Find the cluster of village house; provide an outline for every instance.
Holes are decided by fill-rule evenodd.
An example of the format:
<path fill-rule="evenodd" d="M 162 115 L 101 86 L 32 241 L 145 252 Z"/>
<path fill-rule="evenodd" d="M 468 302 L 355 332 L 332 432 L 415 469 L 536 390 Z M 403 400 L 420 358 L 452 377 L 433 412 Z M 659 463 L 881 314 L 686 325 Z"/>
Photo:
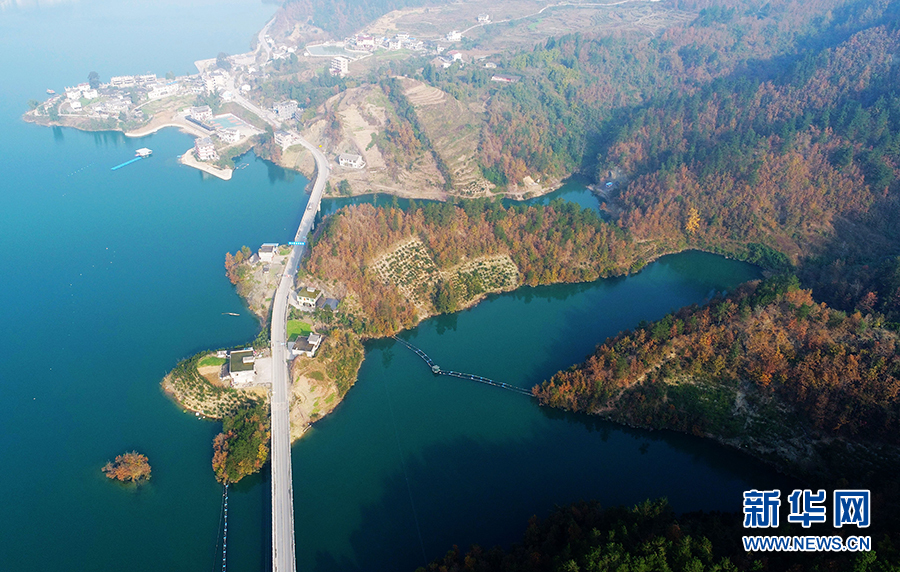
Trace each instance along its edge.
<path fill-rule="evenodd" d="M 219 357 L 226 358 L 226 362 L 221 372 L 222 379 L 230 382 L 233 387 L 246 387 L 257 383 L 257 359 L 261 356 L 250 347 L 240 350 L 224 351 L 218 352 Z M 302 286 L 290 293 L 288 301 L 291 306 L 301 311 L 308 312 L 327 307 L 334 311 L 339 303 L 338 299 L 326 297 L 321 290 L 308 286 Z M 288 354 L 292 358 L 303 356 L 314 357 L 323 340 L 323 335 L 312 332 L 306 336 L 293 336 L 287 343 Z M 273 262 L 278 254 L 279 243 L 265 243 L 248 260 L 252 264 Z"/>
<path fill-rule="evenodd" d="M 341 43 L 347 47 L 366 52 L 373 52 L 379 49 L 393 50 L 406 49 L 414 51 L 432 52 L 438 56 L 431 63 L 444 68 L 449 68 L 456 62 L 464 63 L 464 54 L 457 50 L 447 50 L 447 47 L 436 41 L 424 42 L 411 37 L 405 33 L 399 33 L 392 37 L 376 37 L 363 33 L 346 39 Z M 344 77 L 349 73 L 349 65 L 355 58 L 347 56 L 336 56 L 331 60 L 330 71 L 333 75 Z M 454 30 L 444 35 L 444 42 L 453 43 L 461 41 L 463 37 L 461 32 Z M 520 79 L 516 76 L 502 75 L 493 75 L 492 81 L 503 83 L 513 83 Z M 482 13 L 477 16 L 477 22 L 482 25 L 491 23 L 490 14 Z M 488 69 L 498 69 L 495 62 L 483 61 L 483 66 Z"/>
<path fill-rule="evenodd" d="M 140 121 L 146 118 L 140 108 L 142 102 L 156 100 L 171 96 L 190 94 L 199 95 L 217 93 L 226 101 L 235 98 L 230 89 L 234 75 L 215 66 L 209 66 L 197 75 L 162 79 L 153 74 L 118 76 L 112 77 L 109 82 L 93 88 L 87 83 L 65 88 L 65 96 L 51 98 L 48 103 L 55 105 L 57 100 L 61 100 L 60 112 L 87 114 L 102 117 L 124 117 Z M 208 105 L 190 107 L 185 117 L 207 133 L 195 140 L 194 154 L 199 161 L 215 162 L 220 159 L 216 143 L 231 145 L 259 131 L 231 114 L 214 116 Z M 464 62 L 463 54 L 457 50 L 446 50 L 447 46 L 434 41 L 422 42 L 402 32 L 390 38 L 359 34 L 341 43 L 360 52 L 372 52 L 378 49 L 398 50 L 431 51 L 436 55 L 433 64 L 448 68 L 456 62 Z M 247 82 L 266 75 L 258 67 L 254 53 L 229 57 L 233 73 L 241 73 Z M 302 110 L 296 101 L 287 100 L 275 103 L 271 110 L 280 121 L 287 122 L 297 117 Z M 341 168 L 362 169 L 367 165 L 360 154 L 342 153 L 336 157 Z M 296 46 L 278 45 L 267 35 L 265 40 L 272 50 L 272 59 L 283 59 L 298 51 Z M 285 149 L 300 142 L 299 135 L 285 129 L 274 132 L 275 143 Z M 332 59 L 330 68 L 333 74 L 343 76 L 348 73 L 351 57 L 338 56 Z M 494 74 L 491 81 L 514 84 L 519 78 L 515 76 Z M 454 29 L 443 38 L 449 43 L 459 42 L 463 35 Z M 489 14 L 479 14 L 476 20 L 480 24 L 489 24 L 491 20 Z M 496 70 L 497 64 L 485 60 L 483 67 Z M 245 93 L 253 89 L 245 82 L 238 89 Z"/>

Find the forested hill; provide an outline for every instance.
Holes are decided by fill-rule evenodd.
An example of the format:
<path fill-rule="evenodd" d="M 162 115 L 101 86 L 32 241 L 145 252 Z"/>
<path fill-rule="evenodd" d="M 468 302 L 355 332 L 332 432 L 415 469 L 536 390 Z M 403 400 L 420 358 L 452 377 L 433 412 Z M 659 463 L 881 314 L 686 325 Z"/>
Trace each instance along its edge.
<path fill-rule="evenodd" d="M 346 207 L 325 219 L 312 243 L 307 269 L 321 280 L 336 282 L 348 291 L 355 318 L 352 326 L 360 335 L 385 336 L 416 324 L 421 317 L 461 309 L 487 292 L 510 290 L 522 283 L 529 285 L 589 281 L 605 276 L 623 274 L 647 261 L 638 254 L 645 249 L 631 243 L 617 227 L 605 222 L 593 211 L 559 200 L 548 206 L 520 206 L 504 208 L 498 201 L 478 200 L 463 201 L 461 205 L 428 203 L 421 207 L 411 204 L 407 211 L 389 207 L 376 208 L 366 204 Z"/>
<path fill-rule="evenodd" d="M 894 222 L 900 215 L 900 87 L 900 0 L 775 0 L 725 0 L 718 2 L 679 0 L 673 5 L 698 14 L 690 23 L 673 25 L 654 38 L 631 31 L 605 35 L 577 34 L 549 39 L 526 51 L 496 54 L 497 73 L 472 65 L 443 69 L 419 58 L 390 63 L 391 73 L 420 78 L 464 103 L 484 105 L 477 156 L 482 175 L 502 188 L 525 179 L 562 177 L 577 170 L 591 172 L 601 184 L 613 173 L 613 212 L 618 215 L 617 225 L 635 239 L 660 253 L 690 247 L 727 253 L 752 252 L 754 260 L 770 267 L 800 266 L 799 275 L 819 299 L 843 310 L 878 311 L 900 325 L 900 231 Z M 513 84 L 499 85 L 489 78 L 500 72 L 521 78 Z"/>
<path fill-rule="evenodd" d="M 813 286 L 817 297 L 844 308 L 882 311 L 892 321 L 900 321 L 900 266 L 896 257 L 900 243 L 897 225 L 900 151 L 900 35 L 897 3 L 874 3 L 871 26 L 850 35 L 836 45 L 806 52 L 781 69 L 769 63 L 764 76 L 736 74 L 713 81 L 685 95 L 672 94 L 634 110 L 600 160 L 601 173 L 613 167 L 629 174 L 630 182 L 617 198 L 623 214 L 619 223 L 639 240 L 663 241 L 680 239 L 689 218 L 693 215 L 692 243 L 700 247 L 749 242 L 764 243 L 803 264 L 802 278 Z"/>
<path fill-rule="evenodd" d="M 285 10 L 295 19 L 299 19 L 305 23 L 310 20 L 312 24 L 332 34 L 337 38 L 341 38 L 359 30 L 388 12 L 409 7 L 416 7 L 433 3 L 429 0 L 287 0 L 284 5 Z"/>
<path fill-rule="evenodd" d="M 619 507 L 602 508 L 597 502 L 580 502 L 556 509 L 545 519 L 531 518 L 520 542 L 506 549 L 498 547 L 487 549 L 474 545 L 467 553 L 454 546 L 442 557 L 421 568 L 418 572 L 576 572 L 580 571 L 653 572 L 665 571 L 692 572 L 733 572 L 742 571 L 765 572 L 821 572 L 826 571 L 893 572 L 898 552 L 889 538 L 873 535 L 873 551 L 860 553 L 765 552 L 744 552 L 739 538 L 748 532 L 742 527 L 742 515 L 724 513 L 686 513 L 677 516 L 665 500 L 643 502 L 631 508 Z M 778 534 L 809 534 L 798 525 L 783 525 Z"/>
<path fill-rule="evenodd" d="M 596 414 L 638 426 L 673 429 L 710 437 L 751 452 L 801 476 L 835 481 L 844 477 L 857 481 L 867 475 L 895 475 L 900 461 L 900 356 L 898 335 L 880 327 L 878 320 L 855 313 L 850 316 L 813 301 L 809 291 L 800 289 L 795 277 L 774 277 L 757 285 L 750 283 L 727 298 L 715 300 L 703 307 L 691 307 L 605 341 L 584 363 L 557 374 L 535 390 L 542 404 Z"/>

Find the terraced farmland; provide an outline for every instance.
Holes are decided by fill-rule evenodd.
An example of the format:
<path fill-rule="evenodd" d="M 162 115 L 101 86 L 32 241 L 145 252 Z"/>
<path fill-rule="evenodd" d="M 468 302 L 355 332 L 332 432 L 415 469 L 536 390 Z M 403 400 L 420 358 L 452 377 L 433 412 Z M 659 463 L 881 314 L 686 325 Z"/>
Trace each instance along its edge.
<path fill-rule="evenodd" d="M 468 303 L 484 293 L 506 291 L 511 290 L 518 286 L 518 268 L 508 255 L 495 255 L 481 257 L 466 262 L 443 273 L 444 279 L 449 281 L 463 305 Z"/>
<path fill-rule="evenodd" d="M 438 268 L 422 242 L 417 238 L 412 238 L 401 243 L 385 254 L 376 259 L 371 265 L 384 281 L 397 285 L 401 292 L 421 310 L 426 310 L 431 307 L 430 298 L 433 286 L 439 277 Z"/>

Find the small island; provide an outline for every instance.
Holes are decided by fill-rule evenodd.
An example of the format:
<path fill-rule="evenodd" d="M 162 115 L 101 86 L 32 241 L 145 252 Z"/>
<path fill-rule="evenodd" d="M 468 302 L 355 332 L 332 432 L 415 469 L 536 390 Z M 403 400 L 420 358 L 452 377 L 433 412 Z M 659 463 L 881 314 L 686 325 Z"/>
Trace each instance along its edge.
<path fill-rule="evenodd" d="M 151 468 L 145 455 L 133 451 L 116 456 L 115 462 L 109 462 L 101 469 L 108 478 L 125 482 L 142 483 L 150 479 L 151 472 Z"/>

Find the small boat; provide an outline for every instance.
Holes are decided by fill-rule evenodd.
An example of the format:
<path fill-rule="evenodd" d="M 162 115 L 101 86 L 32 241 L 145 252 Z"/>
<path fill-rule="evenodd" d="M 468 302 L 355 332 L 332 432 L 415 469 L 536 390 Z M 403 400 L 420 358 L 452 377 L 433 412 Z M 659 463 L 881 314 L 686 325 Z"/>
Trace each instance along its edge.
<path fill-rule="evenodd" d="M 145 158 L 151 156 L 152 154 L 152 150 L 148 148 L 141 148 L 136 150 L 135 155 L 137 157 Z"/>
<path fill-rule="evenodd" d="M 223 315 L 238 316 L 241 314 L 230 312 L 224 312 Z"/>
<path fill-rule="evenodd" d="M 56 94 L 55 90 L 47 88 L 46 93 L 49 95 L 54 95 Z"/>

